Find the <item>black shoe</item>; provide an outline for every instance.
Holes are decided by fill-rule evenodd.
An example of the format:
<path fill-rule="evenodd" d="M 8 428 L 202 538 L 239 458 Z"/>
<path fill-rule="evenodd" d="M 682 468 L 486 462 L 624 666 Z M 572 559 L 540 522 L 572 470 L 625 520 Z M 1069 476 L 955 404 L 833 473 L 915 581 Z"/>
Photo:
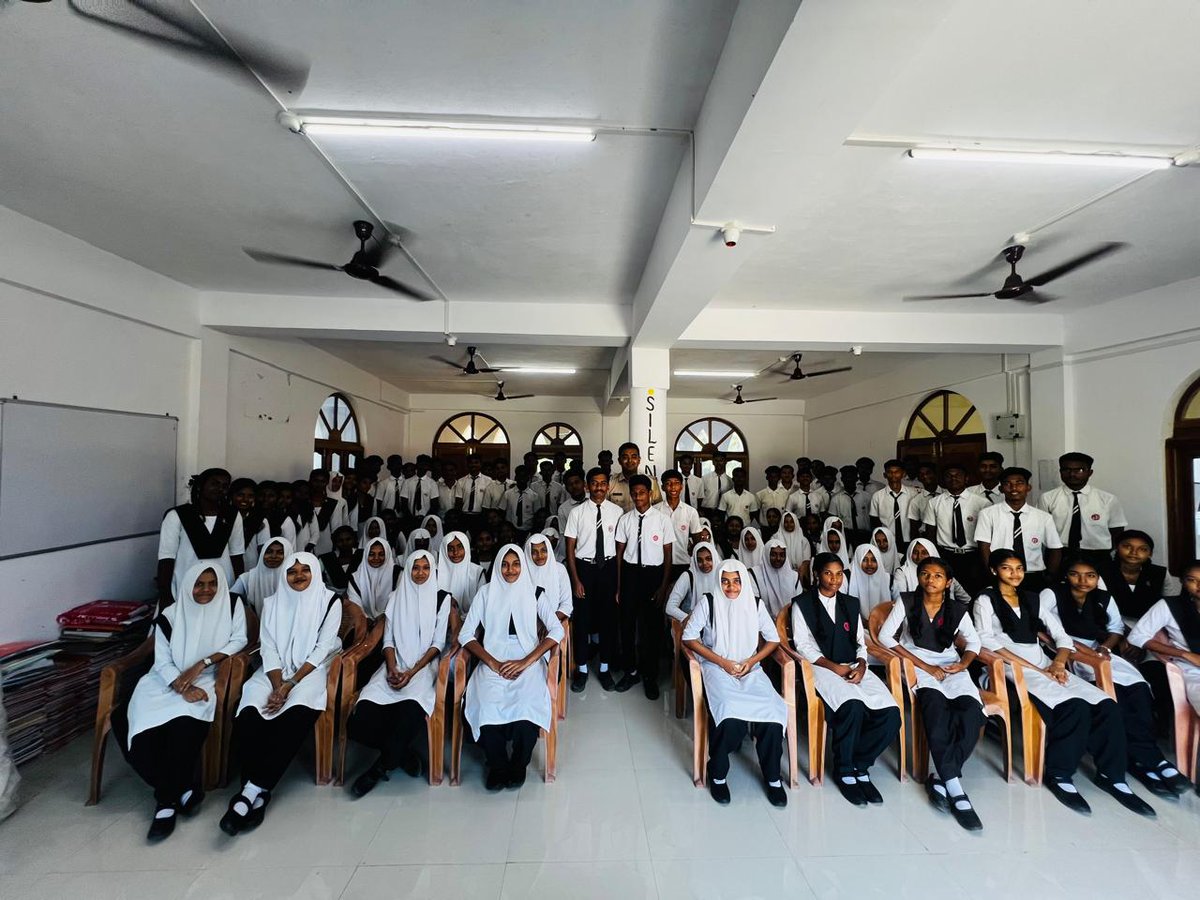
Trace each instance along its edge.
<path fill-rule="evenodd" d="M 354 781 L 351 787 L 351 792 L 354 797 L 361 798 L 374 789 L 381 780 L 390 780 L 387 771 L 381 761 L 377 761 Z"/>
<path fill-rule="evenodd" d="M 177 815 L 173 813 L 172 815 L 165 817 L 157 817 L 157 812 L 165 807 L 159 807 L 156 811 L 156 816 L 152 821 L 147 834 L 147 840 L 153 842 L 160 841 L 170 836 L 174 831 L 176 824 Z"/>
<path fill-rule="evenodd" d="M 867 806 L 868 802 L 861 789 L 858 780 L 847 783 L 838 775 L 834 780 L 839 791 L 846 800 L 856 807 L 863 807 Z"/>
<path fill-rule="evenodd" d="M 604 671 L 598 672 L 598 680 L 603 690 L 608 691 L 612 691 L 615 686 L 614 680 L 610 672 Z"/>
<path fill-rule="evenodd" d="M 940 811 L 946 812 L 950 810 L 950 802 L 948 796 L 944 791 L 944 784 L 941 779 L 931 775 L 927 778 L 925 786 L 927 794 L 933 806 Z M 937 787 L 942 787 L 943 791 L 936 790 Z"/>
<path fill-rule="evenodd" d="M 573 693 L 582 693 L 586 686 L 588 678 L 588 672 L 577 670 L 572 676 L 570 688 Z"/>
<path fill-rule="evenodd" d="M 1135 794 L 1119 790 L 1109 778 L 1098 775 L 1092 779 L 1095 784 L 1115 799 L 1125 808 L 1139 815 L 1149 818 L 1156 818 L 1156 812 L 1151 806 Z"/>
<path fill-rule="evenodd" d="M 262 791 L 259 795 L 246 818 L 243 830 L 252 830 L 262 824 L 265 818 L 266 809 L 271 800 L 271 793 L 268 791 Z"/>
<path fill-rule="evenodd" d="M 1045 782 L 1046 786 L 1056 799 L 1071 810 L 1087 815 L 1091 813 L 1090 807 L 1086 800 L 1076 791 L 1072 792 L 1063 789 L 1062 785 L 1073 785 L 1070 779 L 1063 779 L 1059 781 L 1049 777 Z"/>
<path fill-rule="evenodd" d="M 235 806 L 240 802 L 244 804 L 249 811 L 252 804 L 245 796 L 239 793 L 231 799 L 228 809 L 219 822 L 220 829 L 229 836 L 235 836 L 245 828 L 247 817 L 237 812 Z"/>
<path fill-rule="evenodd" d="M 410 777 L 417 778 L 421 776 L 423 768 L 422 758 L 416 752 L 410 749 L 405 757 L 401 762 L 400 767 L 403 772 Z"/>
<path fill-rule="evenodd" d="M 1174 786 L 1174 780 L 1169 781 L 1160 776 L 1156 770 L 1149 770 L 1139 766 L 1130 767 L 1130 773 L 1151 793 L 1156 796 L 1172 799 L 1179 797 L 1179 793 Z"/>
<path fill-rule="evenodd" d="M 764 785 L 768 801 L 773 807 L 780 808 L 785 808 L 787 805 L 787 794 L 781 782 L 778 786 L 773 786 L 766 784 Z"/>
<path fill-rule="evenodd" d="M 180 813 L 186 816 L 194 815 L 199 809 L 202 803 L 205 798 L 205 794 L 202 790 L 193 788 L 191 795 L 186 803 L 179 803 L 176 807 Z"/>
<path fill-rule="evenodd" d="M 497 766 L 488 770 L 485 781 L 485 788 L 490 792 L 495 792 L 503 789 L 508 784 L 508 773 L 505 767 L 501 767 Z"/>
<path fill-rule="evenodd" d="M 731 801 L 731 796 L 727 781 L 719 784 L 709 778 L 709 788 L 710 794 L 714 801 L 720 805 L 728 805 Z"/>
<path fill-rule="evenodd" d="M 651 701 L 657 701 L 660 697 L 660 689 L 657 680 L 643 679 L 643 687 L 646 698 Z"/>
<path fill-rule="evenodd" d="M 506 785 L 507 789 L 518 789 L 525 785 L 527 769 L 523 767 L 518 768 L 514 766 L 510 771 L 507 778 Z"/>
<path fill-rule="evenodd" d="M 858 786 L 866 802 L 875 805 L 883 804 L 883 797 L 873 783 L 867 778 L 863 778 L 866 773 L 858 773 L 857 780 Z"/>
<path fill-rule="evenodd" d="M 1157 768 L 1158 775 L 1178 796 L 1187 790 L 1191 787 L 1191 783 L 1175 766 L 1164 760 Z M 1168 776 L 1164 774 L 1165 769 L 1173 769 L 1176 774 Z"/>
<path fill-rule="evenodd" d="M 641 680 L 637 674 L 626 673 L 615 686 L 615 690 L 620 693 L 626 692 L 638 684 Z"/>
<path fill-rule="evenodd" d="M 957 796 L 948 798 L 950 811 L 957 823 L 964 829 L 968 831 L 979 831 L 983 828 L 982 823 L 970 802 L 967 795 L 964 793 Z M 964 801 L 968 804 L 965 808 L 960 808 L 958 804 Z"/>

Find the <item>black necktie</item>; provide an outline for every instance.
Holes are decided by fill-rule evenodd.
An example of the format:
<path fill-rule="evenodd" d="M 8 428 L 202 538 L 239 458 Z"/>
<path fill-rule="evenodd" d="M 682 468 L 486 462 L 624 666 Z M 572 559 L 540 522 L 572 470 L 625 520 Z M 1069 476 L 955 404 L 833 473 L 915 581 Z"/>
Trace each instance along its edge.
<path fill-rule="evenodd" d="M 900 494 L 894 492 L 890 492 L 893 500 L 893 513 L 892 517 L 893 527 L 893 535 L 896 537 L 902 537 L 901 532 L 901 513 L 899 499 Z"/>
<path fill-rule="evenodd" d="M 637 550 L 637 564 L 642 566 L 642 534 L 644 515 L 639 514 L 638 519 Z"/>
<path fill-rule="evenodd" d="M 805 516 L 810 515 L 812 511 L 810 499 L 810 494 L 806 491 L 804 491 L 805 507 Z"/>
<path fill-rule="evenodd" d="M 547 516 L 548 517 L 550 513 L 550 505 L 551 483 L 545 481 L 544 486 L 544 498 L 543 509 Z"/>
<path fill-rule="evenodd" d="M 471 484 L 469 497 L 468 512 L 473 512 L 475 507 L 476 493 L 476 484 L 477 476 L 472 476 L 471 480 Z"/>
<path fill-rule="evenodd" d="M 1013 512 L 1013 550 L 1019 558 L 1023 566 L 1026 564 L 1025 548 L 1022 529 L 1020 512 Z"/>
<path fill-rule="evenodd" d="M 520 528 L 523 524 L 523 492 L 519 493 L 517 499 L 516 520 L 517 527 Z"/>
<path fill-rule="evenodd" d="M 597 506 L 595 532 L 595 541 L 596 545 L 594 553 L 596 563 L 602 562 L 606 556 L 605 552 L 604 533 L 602 517 L 602 508 L 598 503 Z"/>
<path fill-rule="evenodd" d="M 1082 515 L 1080 505 L 1080 491 L 1073 491 L 1073 504 L 1069 529 L 1068 544 L 1069 549 L 1077 550 L 1081 547 L 1082 531 Z"/>
<path fill-rule="evenodd" d="M 419 514 L 422 502 L 422 492 L 421 487 L 422 483 L 422 479 L 418 478 L 414 491 L 413 514 Z"/>
<path fill-rule="evenodd" d="M 401 478 L 394 478 L 394 509 L 398 512 L 400 511 L 401 493 Z"/>
<path fill-rule="evenodd" d="M 984 488 L 984 494 L 987 500 L 990 502 L 992 501 L 992 496 L 993 490 Z"/>
<path fill-rule="evenodd" d="M 850 500 L 852 527 L 854 530 L 858 530 L 857 507 L 855 500 L 855 495 L 848 492 L 846 493 Z"/>
<path fill-rule="evenodd" d="M 691 501 L 690 494 L 690 475 L 684 477 L 684 502 L 690 505 Z"/>
<path fill-rule="evenodd" d="M 956 547 L 962 548 L 966 545 L 965 533 L 965 529 L 960 506 L 960 498 L 956 496 L 953 499 L 953 517 L 952 538 Z"/>

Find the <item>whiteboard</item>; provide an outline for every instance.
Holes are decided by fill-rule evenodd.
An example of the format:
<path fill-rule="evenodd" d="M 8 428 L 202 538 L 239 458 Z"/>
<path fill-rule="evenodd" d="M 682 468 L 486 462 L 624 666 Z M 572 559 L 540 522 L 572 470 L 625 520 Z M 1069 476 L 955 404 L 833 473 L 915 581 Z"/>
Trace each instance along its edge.
<path fill-rule="evenodd" d="M 157 533 L 165 510 L 175 505 L 176 461 L 178 423 L 175 417 L 159 416 L 11 400 L 0 400 L 0 559 L 26 555 Z"/>

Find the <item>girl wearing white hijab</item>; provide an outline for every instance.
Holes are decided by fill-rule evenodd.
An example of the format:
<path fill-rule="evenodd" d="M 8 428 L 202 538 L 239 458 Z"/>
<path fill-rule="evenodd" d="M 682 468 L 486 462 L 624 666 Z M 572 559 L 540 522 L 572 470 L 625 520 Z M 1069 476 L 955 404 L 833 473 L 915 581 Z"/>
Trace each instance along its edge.
<path fill-rule="evenodd" d="M 515 544 L 505 544 L 498 553 L 490 582 L 476 595 L 461 630 L 463 650 L 480 660 L 466 686 L 465 716 L 475 738 L 483 748 L 487 761 L 486 788 L 491 791 L 521 787 L 540 729 L 549 731 L 554 713 L 547 683 L 547 665 L 543 657 L 562 641 L 565 634 L 549 598 L 535 587 L 522 552 Z M 546 635 L 539 640 L 539 622 Z M 482 642 L 477 636 L 480 626 L 484 630 Z M 510 757 L 507 747 L 509 741 L 514 745 Z"/>
<path fill-rule="evenodd" d="M 680 622 L 686 622 L 693 609 L 703 596 L 716 593 L 719 588 L 719 577 L 717 569 L 720 564 L 719 552 L 711 541 L 700 541 L 693 547 L 691 555 L 691 565 L 676 581 L 668 598 L 665 609 L 666 615 Z"/>
<path fill-rule="evenodd" d="M 747 569 L 751 569 L 760 564 L 765 556 L 761 534 L 757 528 L 751 526 L 742 529 L 735 552 L 736 557 Z"/>
<path fill-rule="evenodd" d="M 850 564 L 849 545 L 844 532 L 840 525 L 840 520 L 830 516 L 823 527 L 822 536 L 818 548 L 818 553 L 832 553 L 837 556 L 842 563 L 844 568 L 848 568 Z M 836 536 L 836 550 L 830 540 L 831 536 Z"/>
<path fill-rule="evenodd" d="M 714 555 L 714 565 L 718 565 L 722 562 L 724 558 L 720 548 L 716 546 L 716 542 L 714 538 L 714 531 L 709 519 L 701 517 L 699 520 L 700 526 L 696 543 L 706 542 L 711 544 Z"/>
<path fill-rule="evenodd" d="M 876 557 L 879 561 L 880 567 L 890 577 L 899 563 L 899 555 L 896 537 L 890 528 L 883 526 L 878 526 L 871 531 L 870 542 L 876 550 Z"/>
<path fill-rule="evenodd" d="M 204 797 L 195 773 L 203 745 L 216 714 L 215 667 L 223 659 L 242 650 L 247 642 L 243 602 L 230 596 L 223 568 L 210 562 L 195 563 L 183 575 L 184 586 L 175 603 L 165 609 L 154 622 L 154 665 L 137 683 L 127 707 L 117 707 L 112 716 L 112 729 L 122 752 L 134 770 L 154 789 L 156 811 L 147 838 L 157 841 L 170 835 L 175 827 L 177 811 L 192 815 Z"/>
<path fill-rule="evenodd" d="M 449 592 L 438 588 L 433 555 L 428 551 L 414 551 L 406 561 L 404 572 L 387 605 L 383 639 L 384 664 L 377 669 L 360 695 L 349 723 L 350 734 L 355 740 L 379 751 L 380 755 L 374 764 L 353 783 L 351 790 L 355 797 L 362 797 L 376 786 L 380 780 L 388 780 L 388 772 L 400 766 L 411 778 L 421 775 L 421 761 L 412 744 L 427 736 L 426 716 L 433 712 L 436 698 L 437 659 L 445 649 L 451 604 Z"/>
<path fill-rule="evenodd" d="M 371 516 L 362 524 L 359 539 L 360 545 L 364 545 L 370 538 L 381 537 L 387 540 L 386 524 L 380 516 Z"/>
<path fill-rule="evenodd" d="M 565 543 L 562 539 L 561 533 L 557 527 L 544 527 L 541 533 L 552 543 L 554 558 L 559 562 L 565 564 Z"/>
<path fill-rule="evenodd" d="M 362 562 L 349 578 L 348 599 L 360 606 L 367 618 L 373 621 L 383 614 L 389 602 L 396 583 L 399 570 L 394 561 L 393 552 L 386 539 L 378 537 L 369 539 Z"/>
<path fill-rule="evenodd" d="M 782 746 L 788 711 L 782 697 L 777 693 L 760 664 L 778 647 L 778 631 L 764 604 L 754 598 L 747 569 L 740 561 L 728 560 L 719 567 L 719 590 L 703 597 L 693 610 L 683 633 L 683 641 L 701 660 L 701 670 L 710 713 L 716 727 L 711 734 L 707 774 L 712 798 L 721 805 L 731 802 L 727 780 L 730 753 L 736 751 L 748 732 L 753 735 L 769 803 L 777 807 L 786 806 L 787 798 L 780 777 Z"/>
<path fill-rule="evenodd" d="M 421 525 L 430 535 L 430 544 L 428 549 L 435 559 L 439 556 L 444 537 L 444 527 L 441 518 L 436 515 L 430 514 L 423 519 Z"/>
<path fill-rule="evenodd" d="M 938 558 L 939 553 L 935 545 L 926 538 L 917 538 L 911 542 L 906 552 L 905 560 L 893 575 L 891 592 L 892 600 L 899 600 L 902 594 L 919 591 L 917 568 L 920 561 L 928 557 Z M 966 603 L 971 607 L 972 601 L 971 595 L 955 580 L 951 580 L 950 589 L 956 601 Z"/>
<path fill-rule="evenodd" d="M 276 591 L 284 573 L 282 563 L 293 551 L 292 545 L 285 537 L 270 538 L 263 546 L 261 554 L 255 566 L 238 577 L 229 590 L 233 594 L 242 598 L 246 604 L 260 619 L 265 599 Z"/>
<path fill-rule="evenodd" d="M 319 561 L 313 553 L 293 553 L 284 561 L 285 578 L 275 593 L 266 600 L 260 630 L 262 667 L 245 683 L 235 722 L 235 735 L 242 754 L 242 786 L 219 825 L 230 836 L 261 823 L 270 795 L 327 702 L 326 682 L 330 661 L 341 649 L 339 634 L 341 611 L 338 599 L 321 581 Z"/>
<path fill-rule="evenodd" d="M 432 551 L 432 535 L 427 529 L 420 527 L 412 530 L 408 535 L 406 549 L 406 555 L 420 550 Z"/>
<path fill-rule="evenodd" d="M 553 557 L 553 548 L 548 537 L 542 533 L 534 533 L 526 540 L 524 550 L 526 558 L 530 564 L 530 574 L 536 588 L 541 588 L 561 621 L 569 619 L 573 611 L 572 589 L 569 575 L 565 566 Z"/>
<path fill-rule="evenodd" d="M 469 609 L 477 593 L 485 580 L 482 568 L 472 561 L 470 540 L 463 531 L 451 531 L 445 537 L 437 568 L 437 579 L 439 588 L 450 593 L 460 612 L 465 615 Z"/>
<path fill-rule="evenodd" d="M 780 527 L 774 536 L 783 540 L 787 549 L 789 564 L 801 575 L 802 579 L 806 579 L 812 554 L 811 546 L 804 534 L 799 518 L 792 511 L 785 511 L 781 518 Z"/>
<path fill-rule="evenodd" d="M 846 576 L 843 591 L 858 599 L 863 622 L 867 622 L 871 612 L 878 604 L 892 600 L 890 585 L 891 580 L 878 559 L 880 552 L 872 543 L 865 543 L 855 549 L 852 565 L 844 571 Z"/>
<path fill-rule="evenodd" d="M 778 534 L 766 542 L 763 561 L 751 570 L 760 595 L 766 606 L 772 620 L 802 591 L 799 574 L 789 563 L 786 542 Z"/>

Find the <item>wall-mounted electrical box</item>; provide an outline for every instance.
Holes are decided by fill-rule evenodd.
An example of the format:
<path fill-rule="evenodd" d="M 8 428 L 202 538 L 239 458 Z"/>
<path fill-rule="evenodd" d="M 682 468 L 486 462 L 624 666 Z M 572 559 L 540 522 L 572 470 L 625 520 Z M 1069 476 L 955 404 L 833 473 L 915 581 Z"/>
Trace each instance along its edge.
<path fill-rule="evenodd" d="M 994 428 L 993 436 L 999 440 L 1017 440 L 1025 437 L 1025 429 L 1024 418 L 1019 414 L 1005 414 L 993 416 Z"/>

